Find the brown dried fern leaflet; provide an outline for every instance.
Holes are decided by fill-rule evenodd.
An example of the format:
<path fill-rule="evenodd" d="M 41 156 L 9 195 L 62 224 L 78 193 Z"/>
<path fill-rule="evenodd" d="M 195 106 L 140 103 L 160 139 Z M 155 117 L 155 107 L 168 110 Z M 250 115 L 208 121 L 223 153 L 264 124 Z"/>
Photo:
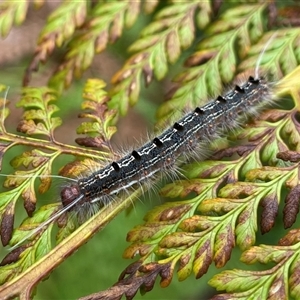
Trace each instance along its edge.
<path fill-rule="evenodd" d="M 8 244 L 12 237 L 14 225 L 14 212 L 15 202 L 11 202 L 6 208 L 2 215 L 1 222 L 0 230 L 1 234 L 1 241 L 3 246 L 9 245 Z"/>
<path fill-rule="evenodd" d="M 161 278 L 161 284 L 162 286 L 166 285 L 167 286 L 171 280 L 171 275 L 170 268 L 172 268 L 171 263 L 163 264 L 153 263 L 146 265 L 142 265 L 141 262 L 137 261 L 126 268 L 119 277 L 119 281 L 115 285 L 103 292 L 96 293 L 85 297 L 80 298 L 80 300 L 101 300 L 108 299 L 113 300 L 120 299 L 124 296 L 129 300 L 134 298 L 139 289 L 143 292 L 148 292 L 152 290 L 158 276 L 162 277 Z"/>
<path fill-rule="evenodd" d="M 285 229 L 291 227 L 296 221 L 297 215 L 298 217 L 300 202 L 300 186 L 299 184 L 294 187 L 292 187 L 287 196 L 285 200 L 284 210 L 283 211 L 283 215 L 284 227 Z"/>
<path fill-rule="evenodd" d="M 277 215 L 278 215 L 278 210 L 279 206 L 277 196 L 276 194 L 269 194 L 268 196 L 264 198 L 260 201 L 260 205 L 262 206 L 262 212 L 260 218 L 260 229 L 262 234 L 264 234 L 268 232 L 274 227 Z"/>
<path fill-rule="evenodd" d="M 296 162 L 300 162 L 300 153 L 295 151 L 289 150 L 285 150 L 287 151 L 279 152 L 278 152 L 276 156 L 277 158 L 285 161 Z"/>
<path fill-rule="evenodd" d="M 69 39 L 74 33 L 75 29 L 81 27 L 84 23 L 86 18 L 87 10 L 87 1 L 78 1 L 72 2 L 67 1 L 60 4 L 60 5 L 55 11 L 51 13 L 47 20 L 46 26 L 45 26 L 40 34 L 39 40 L 35 52 L 34 56 L 30 64 L 27 68 L 23 79 L 23 83 L 26 87 L 29 83 L 33 72 L 38 71 L 39 65 L 41 63 L 45 63 L 49 57 L 57 47 L 61 47 L 67 39 Z"/>

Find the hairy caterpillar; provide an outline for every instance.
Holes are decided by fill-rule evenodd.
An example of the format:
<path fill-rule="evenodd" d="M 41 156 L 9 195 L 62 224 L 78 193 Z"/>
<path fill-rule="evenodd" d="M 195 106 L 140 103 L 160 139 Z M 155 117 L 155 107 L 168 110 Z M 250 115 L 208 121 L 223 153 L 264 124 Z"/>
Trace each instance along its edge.
<path fill-rule="evenodd" d="M 202 107 L 198 107 L 186 115 L 157 137 L 119 160 L 110 163 L 105 167 L 86 177 L 74 180 L 63 188 L 61 192 L 61 200 L 63 207 L 59 212 L 51 217 L 30 233 L 27 237 L 16 244 L 13 248 L 17 247 L 32 235 L 70 209 L 79 210 L 84 206 L 95 203 L 102 207 L 109 204 L 117 195 L 131 188 L 151 182 L 155 179 L 157 174 L 162 173 L 176 172 L 176 165 L 179 157 L 197 156 L 201 159 L 205 158 L 203 151 L 214 138 L 219 135 L 235 129 L 246 119 L 257 114 L 260 109 L 270 104 L 271 96 L 271 87 L 265 79 L 258 76 L 258 66 L 254 77 L 250 77 L 245 83 L 237 86 L 231 91 Z M 259 58 L 257 65 L 261 62 Z"/>
<path fill-rule="evenodd" d="M 202 107 L 198 107 L 192 112 L 173 124 L 171 128 L 165 130 L 162 134 L 138 149 L 89 176 L 78 180 L 78 182 L 72 184 L 61 191 L 61 199 L 63 206 L 74 205 L 81 205 L 85 202 L 94 203 L 98 201 L 104 205 L 110 202 L 110 197 L 117 194 L 121 191 L 137 184 L 141 184 L 146 180 L 162 170 L 167 172 L 169 167 L 175 164 L 176 159 L 183 153 L 187 152 L 191 152 L 199 147 L 204 146 L 211 139 L 225 129 L 231 130 L 237 127 L 240 122 L 241 116 L 248 116 L 255 115 L 260 104 L 270 97 L 270 91 L 267 82 L 262 78 L 257 78 L 249 77 L 248 81 L 240 86 L 236 86 L 234 90 L 224 96 L 220 96 L 214 101 Z"/>
<path fill-rule="evenodd" d="M 256 78 L 250 77 L 246 82 L 223 96 L 218 96 L 216 100 L 210 102 L 202 107 L 198 107 L 178 121 L 160 135 L 138 149 L 133 151 L 119 160 L 114 162 L 86 177 L 76 180 L 73 179 L 71 184 L 66 185 L 61 191 L 61 199 L 63 207 L 59 212 L 51 217 L 30 233 L 26 239 L 38 232 L 41 228 L 45 226 L 67 211 L 73 209 L 77 210 L 84 206 L 96 203 L 101 207 L 109 204 L 118 194 L 136 186 L 151 182 L 156 178 L 158 173 L 174 172 L 174 167 L 179 157 L 186 156 L 188 157 L 197 155 L 202 160 L 205 156 L 202 149 L 205 149 L 213 138 L 223 133 L 234 129 L 239 126 L 245 118 L 256 115 L 263 106 L 270 104 L 271 94 L 271 90 L 268 83 L 264 78 L 258 77 Z M 14 248 L 18 247 L 25 239 L 15 245 Z"/>

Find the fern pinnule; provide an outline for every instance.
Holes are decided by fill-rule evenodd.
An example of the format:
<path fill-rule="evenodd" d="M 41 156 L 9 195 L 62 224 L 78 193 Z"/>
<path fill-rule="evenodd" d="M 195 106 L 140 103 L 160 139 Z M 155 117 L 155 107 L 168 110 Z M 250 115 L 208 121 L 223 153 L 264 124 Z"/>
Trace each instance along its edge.
<path fill-rule="evenodd" d="M 63 2 L 48 18 L 46 25 L 40 34 L 36 51 L 32 60 L 26 71 L 23 80 L 24 85 L 28 85 L 31 78 L 32 73 L 38 69 L 40 63 L 45 63 L 50 55 L 52 54 L 56 47 L 60 47 L 73 35 L 75 30 L 84 24 L 87 12 L 87 8 L 88 4 L 86 1 L 74 1 L 70 2 Z"/>
<path fill-rule="evenodd" d="M 299 286 L 298 282 L 299 270 L 299 264 L 297 263 L 299 256 L 299 242 L 294 243 L 290 238 L 290 244 L 286 243 L 291 236 L 298 233 L 292 231 L 284 237 L 285 245 L 271 246 L 267 245 L 263 245 L 252 247 L 242 254 L 241 260 L 248 264 L 253 264 L 258 262 L 264 264 L 268 264 L 272 263 L 276 265 L 269 269 L 262 271 L 249 271 L 237 269 L 222 272 L 211 279 L 209 283 L 219 290 L 224 290 L 228 293 L 217 295 L 211 299 L 249 299 L 249 297 L 268 299 L 273 297 L 281 299 L 288 299 L 290 295 L 296 299 L 299 297 Z"/>
<path fill-rule="evenodd" d="M 287 29 L 280 29 L 273 31 L 268 32 L 261 38 L 259 42 L 251 48 L 248 54 L 249 57 L 240 64 L 239 69 L 242 72 L 249 68 L 254 67 L 257 62 L 257 55 L 259 55 L 264 48 L 266 44 L 270 39 L 272 35 L 276 35 L 276 38 L 272 39 L 272 40 L 269 46 L 266 50 L 262 58 L 260 65 L 261 72 L 267 72 L 270 79 L 277 80 L 283 77 L 283 75 L 292 72 L 298 65 L 299 50 L 297 46 L 299 42 L 299 32 L 298 28 L 292 28 Z"/>

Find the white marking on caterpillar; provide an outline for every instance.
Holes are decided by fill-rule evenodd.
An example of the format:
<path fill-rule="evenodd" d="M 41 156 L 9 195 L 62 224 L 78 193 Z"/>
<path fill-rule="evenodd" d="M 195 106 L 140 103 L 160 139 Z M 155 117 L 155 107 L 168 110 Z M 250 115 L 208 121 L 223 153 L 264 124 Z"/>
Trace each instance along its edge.
<path fill-rule="evenodd" d="M 274 37 L 274 34 L 263 49 L 255 69 L 255 78 L 251 77 L 243 84 L 236 87 L 231 91 L 223 96 L 219 96 L 213 101 L 201 107 L 197 107 L 159 135 L 136 150 L 116 161 L 111 162 L 106 166 L 86 177 L 81 178 L 66 186 L 61 191 L 60 196 L 63 207 L 60 211 L 38 226 L 26 237 L 13 246 L 11 250 L 19 247 L 22 243 L 63 214 L 72 209 L 76 210 L 86 205 L 97 203 L 101 207 L 108 205 L 115 196 L 131 187 L 142 186 L 155 179 L 158 173 L 170 173 L 173 166 L 177 167 L 176 162 L 180 156 L 186 161 L 186 152 L 192 157 L 195 152 L 202 160 L 206 156 L 197 149 L 207 148 L 209 142 L 221 133 L 233 130 L 239 127 L 243 118 L 256 116 L 259 110 L 271 103 L 271 87 L 264 78 L 258 76 L 258 70 L 262 55 Z"/>

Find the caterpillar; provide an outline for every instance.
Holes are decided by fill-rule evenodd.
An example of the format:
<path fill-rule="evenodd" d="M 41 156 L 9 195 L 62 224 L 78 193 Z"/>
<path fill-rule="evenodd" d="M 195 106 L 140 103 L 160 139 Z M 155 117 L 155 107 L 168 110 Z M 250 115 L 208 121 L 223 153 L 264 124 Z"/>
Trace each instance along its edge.
<path fill-rule="evenodd" d="M 79 211 L 83 208 L 95 204 L 101 207 L 108 205 L 121 193 L 138 186 L 149 185 L 161 174 L 176 172 L 176 167 L 186 159 L 192 156 L 201 159 L 206 157 L 206 149 L 214 138 L 239 127 L 246 119 L 257 115 L 262 108 L 269 106 L 272 101 L 272 90 L 266 79 L 262 77 L 250 77 L 246 82 L 236 86 L 233 90 L 201 107 L 197 107 L 159 135 L 136 150 L 116 161 L 111 162 L 106 166 L 90 175 L 76 180 L 72 179 L 61 191 L 60 196 L 63 208 L 35 229 L 25 238 L 11 248 L 13 250 L 44 227 L 66 212 L 72 210 Z"/>
<path fill-rule="evenodd" d="M 276 31 L 267 42 L 256 63 L 255 73 L 255 77 L 250 76 L 246 82 L 240 85 L 236 85 L 234 89 L 223 96 L 219 95 L 216 99 L 201 107 L 197 107 L 159 135 L 136 150 L 134 150 L 119 160 L 112 162 L 102 169 L 63 188 L 60 194 L 61 200 L 64 207 L 69 208 L 87 203 L 93 203 L 100 202 L 101 205 L 106 205 L 112 200 L 110 199 L 121 191 L 139 184 L 143 184 L 147 179 L 155 177 L 156 173 L 174 172 L 173 165 L 176 171 L 176 161 L 184 153 L 188 153 L 187 157 L 192 156 L 197 156 L 200 160 L 206 156 L 202 152 L 213 138 L 235 129 L 240 126 L 243 119 L 245 120 L 258 114 L 260 109 L 269 105 L 272 98 L 271 87 L 265 78 L 259 76 L 259 67 L 264 53 L 276 35 Z"/>
<path fill-rule="evenodd" d="M 240 86 L 237 85 L 234 90 L 223 96 L 218 96 L 216 100 L 209 103 L 202 107 L 198 107 L 173 124 L 170 128 L 166 130 L 160 135 L 136 150 L 117 161 L 114 161 L 102 169 L 85 178 L 80 179 L 76 182 L 62 189 L 61 194 L 61 200 L 64 207 L 71 205 L 81 205 L 86 202 L 91 203 L 99 202 L 106 206 L 109 202 L 111 197 L 137 184 L 141 184 L 148 179 L 153 177 L 158 173 L 168 171 L 176 164 L 176 160 L 184 153 L 190 153 L 195 149 L 205 147 L 209 140 L 227 130 L 232 130 L 238 126 L 242 117 L 256 115 L 258 107 L 270 98 L 270 90 L 267 81 L 262 78 L 254 78 L 250 76 L 247 82 Z"/>
<path fill-rule="evenodd" d="M 197 107 L 179 120 L 175 122 L 158 136 L 147 142 L 142 146 L 116 161 L 111 162 L 103 168 L 77 180 L 72 179 L 70 183 L 64 186 L 60 193 L 60 198 L 63 208 L 35 229 L 25 238 L 21 240 L 10 249 L 14 249 L 67 211 L 79 211 L 84 207 L 96 204 L 101 207 L 108 205 L 120 194 L 130 189 L 152 183 L 161 174 L 177 173 L 178 166 L 190 157 L 205 158 L 207 154 L 206 150 L 213 139 L 230 131 L 234 130 L 250 117 L 254 117 L 272 102 L 272 87 L 265 78 L 259 76 L 258 69 L 262 55 L 274 37 L 274 34 L 265 46 L 257 62 L 254 77 L 250 76 L 247 80 L 230 91 L 201 107 Z"/>

